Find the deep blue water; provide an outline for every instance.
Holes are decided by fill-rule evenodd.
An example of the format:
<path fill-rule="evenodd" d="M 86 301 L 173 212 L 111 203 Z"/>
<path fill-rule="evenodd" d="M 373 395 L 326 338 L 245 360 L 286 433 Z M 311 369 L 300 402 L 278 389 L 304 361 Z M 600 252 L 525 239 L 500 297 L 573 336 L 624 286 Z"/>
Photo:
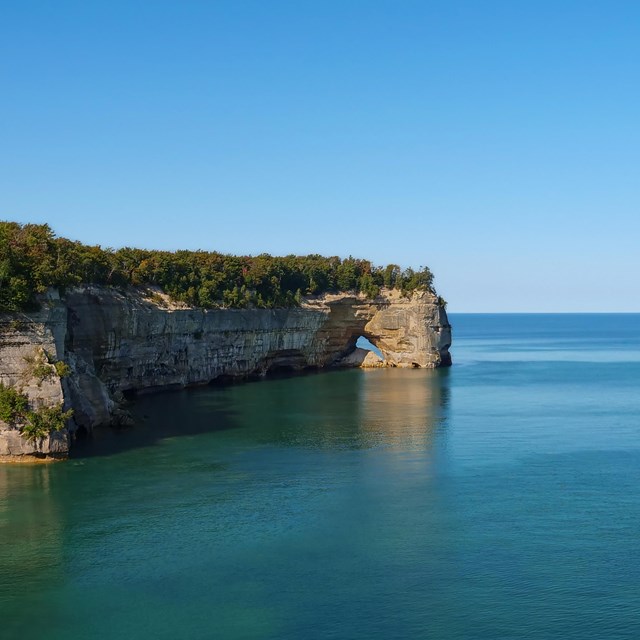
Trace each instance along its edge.
<path fill-rule="evenodd" d="M 78 446 L 70 462 L 34 467 L 0 465 L 0 619 L 1 638 L 41 639 L 120 638 L 261 638 L 606 639 L 640 638 L 640 315 L 455 315 L 451 317 L 454 328 L 454 366 L 448 370 L 383 370 L 339 372 L 143 397 L 133 406 L 139 420 L 135 429 L 104 433 Z"/>

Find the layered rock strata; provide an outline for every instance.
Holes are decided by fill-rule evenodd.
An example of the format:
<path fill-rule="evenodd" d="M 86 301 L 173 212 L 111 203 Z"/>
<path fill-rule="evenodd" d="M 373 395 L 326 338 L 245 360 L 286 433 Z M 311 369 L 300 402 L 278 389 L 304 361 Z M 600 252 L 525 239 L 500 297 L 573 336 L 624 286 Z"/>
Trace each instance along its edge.
<path fill-rule="evenodd" d="M 43 378 L 38 375 L 34 367 L 45 359 L 64 353 L 64 344 L 67 322 L 67 313 L 56 292 L 52 292 L 48 297 L 47 303 L 40 312 L 29 314 L 0 314 L 0 382 L 9 387 L 17 388 L 28 396 L 32 408 L 62 404 L 68 408 L 62 381 L 56 374 Z M 69 431 L 65 430 L 53 433 L 42 439 L 30 441 L 23 437 L 18 429 L 11 427 L 0 420 L 0 456 L 6 459 L 19 458 L 26 456 L 65 456 L 69 448 Z"/>
<path fill-rule="evenodd" d="M 418 291 L 407 299 L 394 290 L 385 290 L 374 300 L 346 293 L 309 298 L 300 307 L 281 309 L 222 309 L 206 310 L 173 305 L 158 292 L 120 291 L 104 287 L 85 287 L 68 291 L 62 300 L 55 292 L 48 295 L 39 314 L 0 316 L 0 382 L 22 388 L 34 405 L 61 402 L 75 411 L 70 429 L 93 427 L 127 421 L 122 407 L 124 394 L 206 384 L 217 379 L 262 376 L 277 370 L 320 369 L 335 366 L 365 366 L 434 367 L 450 365 L 451 330 L 444 308 L 433 294 Z M 64 454 L 69 444 L 68 432 L 60 432 L 38 442 L 26 443 L 17 430 L 0 423 L 0 455 Z M 62 380 L 57 378 L 43 382 L 28 379 L 29 357 L 39 350 L 70 365 L 71 374 Z M 355 347 L 358 337 L 366 337 L 383 353 L 384 361 Z"/>

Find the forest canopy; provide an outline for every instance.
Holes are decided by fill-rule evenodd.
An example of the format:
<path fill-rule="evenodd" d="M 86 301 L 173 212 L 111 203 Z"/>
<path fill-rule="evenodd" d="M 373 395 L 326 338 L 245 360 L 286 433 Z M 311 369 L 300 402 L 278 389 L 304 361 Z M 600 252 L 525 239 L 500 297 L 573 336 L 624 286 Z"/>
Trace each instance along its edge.
<path fill-rule="evenodd" d="M 288 307 L 298 305 L 304 296 L 343 291 L 359 291 L 373 299 L 383 287 L 396 288 L 407 294 L 415 290 L 433 291 L 433 275 L 428 268 L 402 270 L 398 265 L 374 266 L 370 261 L 354 258 L 324 257 L 319 255 L 275 257 L 267 254 L 255 256 L 237 256 L 205 251 L 161 251 L 130 248 L 114 249 L 91 246 L 56 236 L 48 225 L 0 222 L 0 311 L 28 310 L 37 306 L 37 296 L 51 287 L 62 289 L 83 284 L 95 284 L 119 287 L 157 286 L 174 300 L 205 308 L 224 307 Z"/>

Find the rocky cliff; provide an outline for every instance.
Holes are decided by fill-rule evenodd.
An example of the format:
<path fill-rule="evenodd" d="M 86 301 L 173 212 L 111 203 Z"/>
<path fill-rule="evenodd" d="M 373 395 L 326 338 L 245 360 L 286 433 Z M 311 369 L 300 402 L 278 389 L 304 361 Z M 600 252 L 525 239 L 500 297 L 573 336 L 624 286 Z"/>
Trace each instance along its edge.
<path fill-rule="evenodd" d="M 47 296 L 39 313 L 0 315 L 0 382 L 23 389 L 33 405 L 61 403 L 75 411 L 71 428 L 28 443 L 16 429 L 0 422 L 0 455 L 64 455 L 70 444 L 70 431 L 127 421 L 122 405 L 125 394 L 204 384 L 223 378 L 241 378 L 266 375 L 269 371 L 315 369 L 337 366 L 439 367 L 449 365 L 450 327 L 445 310 L 434 295 L 420 291 L 405 299 L 395 290 L 385 290 L 373 301 L 356 294 L 336 294 L 307 299 L 300 307 L 281 309 L 221 309 L 207 310 L 175 306 L 158 292 L 120 291 L 104 287 L 85 287 L 68 291 L 62 299 L 55 291 Z M 55 375 L 44 380 L 33 375 L 33 360 L 44 357 L 53 362 L 61 360 L 70 366 L 70 375 L 62 380 Z M 384 361 L 355 347 L 359 336 L 366 336 L 383 353 Z"/>

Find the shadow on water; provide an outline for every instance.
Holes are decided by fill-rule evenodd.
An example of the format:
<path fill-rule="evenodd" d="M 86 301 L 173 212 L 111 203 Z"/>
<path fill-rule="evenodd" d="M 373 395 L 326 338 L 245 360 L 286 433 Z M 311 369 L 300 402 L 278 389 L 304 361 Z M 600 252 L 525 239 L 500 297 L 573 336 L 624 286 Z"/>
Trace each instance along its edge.
<path fill-rule="evenodd" d="M 129 396 L 128 410 L 135 421 L 131 426 L 97 428 L 92 433 L 80 432 L 73 444 L 70 457 L 74 459 L 112 455 L 138 448 L 150 447 L 167 438 L 188 437 L 235 429 L 247 425 L 241 419 L 236 399 L 239 395 L 242 402 L 252 397 L 252 389 L 275 384 L 277 392 L 290 381 L 308 378 L 316 378 L 327 373 L 314 370 L 295 372 L 288 369 L 280 369 L 269 373 L 269 378 L 251 378 L 244 380 L 221 378 L 208 385 L 179 389 L 174 389 Z"/>
<path fill-rule="evenodd" d="M 442 640 L 511 638 L 585 640 L 640 638 L 640 556 L 636 539 L 640 524 L 640 445 L 636 363 L 588 367 L 559 363 L 483 361 L 460 339 L 457 348 L 471 364 L 437 371 L 403 370 L 346 371 L 142 397 L 130 405 L 138 418 L 137 426 L 108 436 L 120 439 L 113 452 L 137 447 L 133 453 L 82 459 L 48 466 L 0 467 L 0 611 L 2 637 L 29 640 L 203 637 L 289 640 L 300 638 L 437 638 Z M 528 349 L 528 335 L 548 323 L 549 340 L 557 340 L 555 325 L 571 326 L 571 319 L 514 318 L 516 338 L 508 337 L 508 318 L 485 323 L 506 347 Z M 584 356 L 602 347 L 601 318 L 596 318 L 597 334 Z M 483 326 L 460 322 L 458 336 Z M 495 341 L 480 348 L 495 353 Z"/>
<path fill-rule="evenodd" d="M 387 584 L 391 592 L 402 592 L 404 579 L 452 538 L 451 520 L 443 517 L 438 484 L 431 481 L 447 425 L 449 374 L 444 371 L 382 369 L 337 371 L 320 375 L 275 378 L 252 384 L 209 387 L 138 397 L 130 406 L 137 424 L 124 430 L 97 430 L 93 439 L 79 442 L 69 463 L 0 471 L 0 537 L 11 540 L 0 576 L 0 608 L 7 637 L 166 637 L 165 629 L 194 638 L 196 620 L 220 627 L 220 637 L 303 637 L 309 628 L 326 625 L 317 637 L 330 637 L 341 624 L 318 613 L 327 610 L 346 614 L 340 604 L 366 595 L 372 615 L 383 605 L 395 612 L 402 603 L 382 597 L 376 585 Z M 275 628 L 261 627 L 254 633 L 239 633 L 251 612 L 264 611 L 265 602 Z M 426 593 L 432 591 L 431 572 L 448 573 L 436 556 L 421 579 Z M 114 627 L 104 628 L 104 603 L 116 612 Z M 344 636 L 356 637 L 357 615 Z"/>
<path fill-rule="evenodd" d="M 135 399 L 128 408 L 134 416 L 134 425 L 124 427 L 106 427 L 94 429 L 93 433 L 80 435 L 73 444 L 69 458 L 75 459 L 116 454 L 138 448 L 149 447 L 164 439 L 179 436 L 196 436 L 200 434 L 236 428 L 238 424 L 233 411 L 220 406 L 222 402 L 217 402 L 216 406 L 208 407 L 198 399 L 209 394 L 215 394 L 217 389 L 184 389 L 184 390 L 164 392 Z"/>
<path fill-rule="evenodd" d="M 89 436 L 77 438 L 70 456 L 75 459 L 116 454 L 138 448 L 150 447 L 165 439 L 233 431 L 223 439 L 255 443 L 313 448 L 358 448 L 378 446 L 425 446 L 444 425 L 449 396 L 448 370 L 424 370 L 377 369 L 373 370 L 347 370 L 305 375 L 293 375 L 281 372 L 264 380 L 239 384 L 221 384 L 141 396 L 133 399 L 129 408 L 136 421 L 132 427 L 97 429 Z"/>

